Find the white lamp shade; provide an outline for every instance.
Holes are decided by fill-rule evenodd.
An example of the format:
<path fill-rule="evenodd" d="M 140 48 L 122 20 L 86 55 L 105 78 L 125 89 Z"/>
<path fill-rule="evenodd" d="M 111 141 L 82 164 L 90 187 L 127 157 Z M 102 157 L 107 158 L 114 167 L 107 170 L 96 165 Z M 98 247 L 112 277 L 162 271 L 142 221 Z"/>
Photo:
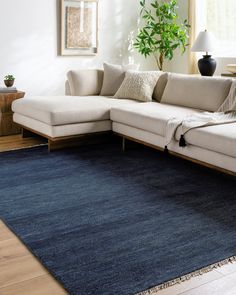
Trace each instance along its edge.
<path fill-rule="evenodd" d="M 215 47 L 215 40 L 213 34 L 209 32 L 205 30 L 205 31 L 200 32 L 196 40 L 195 41 L 191 50 L 193 52 L 210 52 L 214 51 Z"/>

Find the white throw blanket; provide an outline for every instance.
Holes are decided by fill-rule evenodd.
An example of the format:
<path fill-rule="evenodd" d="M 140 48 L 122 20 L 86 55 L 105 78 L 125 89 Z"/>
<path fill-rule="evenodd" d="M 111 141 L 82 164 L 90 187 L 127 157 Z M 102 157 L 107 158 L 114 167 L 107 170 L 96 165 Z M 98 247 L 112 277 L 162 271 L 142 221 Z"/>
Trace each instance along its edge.
<path fill-rule="evenodd" d="M 202 128 L 204 127 L 232 123 L 236 122 L 236 79 L 232 84 L 229 94 L 224 102 L 221 106 L 217 111 L 213 113 L 209 112 L 204 112 L 199 114 L 191 115 L 187 116 L 183 118 L 173 118 L 169 120 L 167 124 L 166 137 L 166 148 L 170 142 L 175 138 L 175 134 L 180 125 L 182 129 L 179 145 L 183 147 L 186 146 L 184 135 L 191 130 L 198 128 Z"/>
<path fill-rule="evenodd" d="M 217 112 L 221 112 L 236 111 L 236 78 L 232 83 L 229 94 L 228 95 L 224 102 L 217 111 Z"/>

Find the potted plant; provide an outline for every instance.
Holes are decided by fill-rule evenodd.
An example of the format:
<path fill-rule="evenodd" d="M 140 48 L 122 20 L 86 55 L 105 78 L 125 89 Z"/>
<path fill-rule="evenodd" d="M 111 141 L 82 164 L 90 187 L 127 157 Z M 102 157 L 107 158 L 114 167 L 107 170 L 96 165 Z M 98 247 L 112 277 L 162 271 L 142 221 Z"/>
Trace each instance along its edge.
<path fill-rule="evenodd" d="M 147 7 L 146 0 L 140 0 L 141 10 L 141 16 L 145 23 L 144 27 L 140 29 L 138 35 L 134 44 L 134 47 L 137 48 L 140 53 L 146 57 L 152 54 L 155 58 L 159 70 L 163 70 L 163 64 L 165 59 L 171 60 L 174 54 L 174 50 L 181 47 L 182 53 L 184 53 L 188 44 L 188 35 L 189 25 L 187 19 L 183 20 L 179 17 L 177 12 L 178 6 L 177 0 L 164 1 L 162 0 L 161 2 L 157 0 L 151 1 L 150 6 L 151 7 Z"/>
<path fill-rule="evenodd" d="M 4 79 L 4 84 L 5 82 L 6 87 L 12 87 L 14 83 L 15 77 L 12 75 L 6 75 Z"/>

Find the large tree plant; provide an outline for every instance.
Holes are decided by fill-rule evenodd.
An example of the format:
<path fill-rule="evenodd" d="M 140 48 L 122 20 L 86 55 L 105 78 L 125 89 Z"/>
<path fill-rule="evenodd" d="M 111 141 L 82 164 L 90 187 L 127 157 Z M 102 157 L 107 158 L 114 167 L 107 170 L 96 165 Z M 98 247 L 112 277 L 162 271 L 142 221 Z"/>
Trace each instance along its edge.
<path fill-rule="evenodd" d="M 137 48 L 140 53 L 146 57 L 152 55 L 155 57 L 159 70 L 163 70 L 164 59 L 172 60 L 175 49 L 180 48 L 183 54 L 184 53 L 188 44 L 188 33 L 189 25 L 187 20 L 182 20 L 177 13 L 178 5 L 177 0 L 169 0 L 171 1 L 162 0 L 161 2 L 157 0 L 151 1 L 148 6 L 145 0 L 140 0 L 141 10 L 141 16 L 145 23 L 144 27 L 140 29 L 138 35 L 134 44 L 134 47 Z"/>

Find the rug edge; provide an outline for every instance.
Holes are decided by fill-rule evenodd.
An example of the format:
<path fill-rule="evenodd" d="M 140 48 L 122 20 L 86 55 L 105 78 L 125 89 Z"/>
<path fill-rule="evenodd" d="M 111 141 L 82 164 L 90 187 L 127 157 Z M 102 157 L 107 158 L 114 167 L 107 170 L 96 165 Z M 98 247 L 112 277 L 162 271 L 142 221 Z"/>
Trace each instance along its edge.
<path fill-rule="evenodd" d="M 232 256 L 230 257 L 200 269 L 179 277 L 163 283 L 159 285 L 150 288 L 144 291 L 134 294 L 137 295 L 151 295 L 154 293 L 152 292 L 157 292 L 168 288 L 175 285 L 182 283 L 191 279 L 192 278 L 197 277 L 206 273 L 210 272 L 223 266 L 231 263 L 236 262 L 236 256 Z M 62 287 L 66 292 L 71 292 L 64 285 L 56 276 L 43 262 L 23 240 L 13 229 L 7 222 L 4 218 L 0 217 L 0 219 L 5 225 L 22 243 L 29 251 L 44 267 Z"/>
<path fill-rule="evenodd" d="M 169 287 L 176 285 L 189 280 L 192 278 L 199 276 L 212 271 L 223 266 L 231 263 L 236 262 L 236 256 L 232 256 L 219 262 L 215 263 L 203 268 L 193 272 L 187 274 L 182 276 L 153 287 L 135 294 L 136 295 L 151 295 L 155 292 L 157 292 L 168 288 Z"/>
<path fill-rule="evenodd" d="M 4 218 L 0 216 L 0 219 L 3 223 L 16 237 L 27 249 L 34 257 L 48 272 L 53 278 L 53 279 L 57 281 L 57 282 L 68 294 L 69 295 L 70 293 L 69 289 L 65 287 L 65 286 L 61 280 L 57 277 L 55 273 L 48 268 L 38 255 L 36 255 L 32 249 L 26 243 L 7 222 Z"/>

